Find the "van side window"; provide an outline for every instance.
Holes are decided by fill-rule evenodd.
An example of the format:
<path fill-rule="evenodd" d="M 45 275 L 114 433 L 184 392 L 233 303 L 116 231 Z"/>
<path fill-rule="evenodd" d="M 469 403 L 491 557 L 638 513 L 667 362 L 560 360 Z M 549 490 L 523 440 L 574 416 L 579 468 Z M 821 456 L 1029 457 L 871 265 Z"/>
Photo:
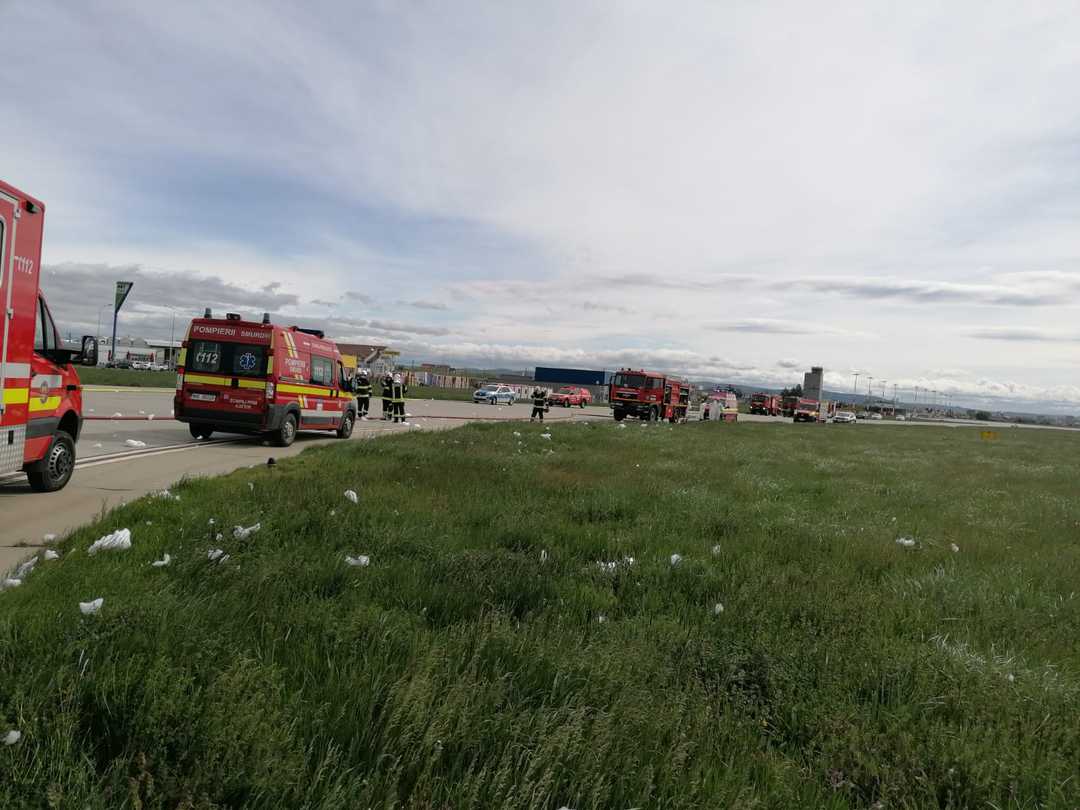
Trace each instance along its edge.
<path fill-rule="evenodd" d="M 331 387 L 334 385 L 334 366 L 333 361 L 327 358 L 312 355 L 311 360 L 311 383 Z"/>

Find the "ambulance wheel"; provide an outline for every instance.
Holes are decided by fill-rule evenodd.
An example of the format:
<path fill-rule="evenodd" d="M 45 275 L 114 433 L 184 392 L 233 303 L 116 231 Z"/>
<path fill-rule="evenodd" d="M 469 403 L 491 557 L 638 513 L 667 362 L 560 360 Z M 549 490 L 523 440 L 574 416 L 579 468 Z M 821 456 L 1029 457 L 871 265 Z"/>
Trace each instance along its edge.
<path fill-rule="evenodd" d="M 68 482 L 73 474 L 75 462 L 75 443 L 67 432 L 59 431 L 54 435 L 46 456 L 40 461 L 28 468 L 27 472 L 30 485 L 33 490 L 39 492 L 52 492 L 62 489 Z"/>
<path fill-rule="evenodd" d="M 343 439 L 348 439 L 351 435 L 353 431 L 355 417 L 351 412 L 347 412 L 344 417 L 342 422 L 336 433 L 337 437 Z"/>
<path fill-rule="evenodd" d="M 289 413 L 285 415 L 280 427 L 271 434 L 275 445 L 282 447 L 288 447 L 293 443 L 296 437 L 297 429 L 297 420 L 295 414 Z"/>
<path fill-rule="evenodd" d="M 209 426 L 192 423 L 189 423 L 189 432 L 194 439 L 200 439 L 207 440 L 212 436 L 213 428 Z"/>

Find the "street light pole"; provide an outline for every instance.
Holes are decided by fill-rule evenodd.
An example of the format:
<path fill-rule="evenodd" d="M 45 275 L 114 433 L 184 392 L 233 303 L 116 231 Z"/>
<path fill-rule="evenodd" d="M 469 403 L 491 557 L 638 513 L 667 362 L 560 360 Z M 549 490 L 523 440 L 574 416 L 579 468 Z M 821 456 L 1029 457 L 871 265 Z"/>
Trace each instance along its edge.
<path fill-rule="evenodd" d="M 100 322 L 102 314 L 106 309 L 112 308 L 113 304 L 109 303 L 99 307 L 95 337 L 95 341 L 98 349 L 100 349 Z"/>
<path fill-rule="evenodd" d="M 857 383 L 860 373 L 856 372 L 854 374 L 853 395 L 857 393 Z"/>

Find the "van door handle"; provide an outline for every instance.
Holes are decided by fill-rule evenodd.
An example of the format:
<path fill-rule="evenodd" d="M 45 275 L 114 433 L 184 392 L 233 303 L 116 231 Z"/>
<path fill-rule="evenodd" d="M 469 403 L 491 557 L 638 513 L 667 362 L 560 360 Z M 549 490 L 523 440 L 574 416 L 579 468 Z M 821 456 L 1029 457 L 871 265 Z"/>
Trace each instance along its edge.
<path fill-rule="evenodd" d="M 78 390 L 78 386 L 73 384 L 70 384 L 66 386 L 66 391 L 71 392 L 77 391 Z"/>

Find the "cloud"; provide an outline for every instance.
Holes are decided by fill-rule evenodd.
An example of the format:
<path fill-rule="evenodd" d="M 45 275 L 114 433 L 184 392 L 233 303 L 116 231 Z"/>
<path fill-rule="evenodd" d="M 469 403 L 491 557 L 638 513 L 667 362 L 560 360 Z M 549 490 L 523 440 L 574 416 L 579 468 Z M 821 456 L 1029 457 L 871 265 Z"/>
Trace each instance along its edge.
<path fill-rule="evenodd" d="M 1069 334 L 1033 327 L 983 327 L 974 329 L 965 330 L 963 334 L 977 339 L 1032 343 L 1073 343 L 1080 342 L 1080 335 L 1075 333 Z"/>
<path fill-rule="evenodd" d="M 420 300 L 400 301 L 397 303 L 419 309 L 439 311 L 446 311 L 450 308 L 446 303 L 439 301 Z"/>
<path fill-rule="evenodd" d="M 344 296 L 347 300 L 357 302 L 368 305 L 374 305 L 376 302 L 373 296 L 368 294 L 355 291 L 345 291 Z"/>
<path fill-rule="evenodd" d="M 846 337 L 871 338 L 870 334 L 851 331 L 832 326 L 827 323 L 820 323 L 775 319 L 744 319 L 707 323 L 702 326 L 712 331 L 741 332 L 757 334 L 796 335 L 824 335 Z"/>
<path fill-rule="evenodd" d="M 219 277 L 189 272 L 152 272 L 135 265 L 123 266 L 68 263 L 42 266 L 41 285 L 61 333 L 92 334 L 101 323 L 102 332 L 111 331 L 112 309 L 107 306 L 113 302 L 115 282 L 121 280 L 133 282 L 133 286 L 119 314 L 120 334 L 162 338 L 182 333 L 191 318 L 198 316 L 208 307 L 217 315 L 235 311 L 258 320 L 264 311 L 274 313 L 295 307 L 300 302 L 297 295 L 280 291 L 278 285 L 271 284 L 255 290 L 239 286 Z"/>
<path fill-rule="evenodd" d="M 826 294 L 837 294 L 859 299 L 904 301 L 919 304 L 951 304 L 1013 306 L 1047 306 L 1060 303 L 1060 296 L 1050 291 L 1035 291 L 1019 286 L 971 284 L 921 280 L 885 278 L 831 278 L 817 277 L 773 283 L 774 288 L 800 290 Z"/>

